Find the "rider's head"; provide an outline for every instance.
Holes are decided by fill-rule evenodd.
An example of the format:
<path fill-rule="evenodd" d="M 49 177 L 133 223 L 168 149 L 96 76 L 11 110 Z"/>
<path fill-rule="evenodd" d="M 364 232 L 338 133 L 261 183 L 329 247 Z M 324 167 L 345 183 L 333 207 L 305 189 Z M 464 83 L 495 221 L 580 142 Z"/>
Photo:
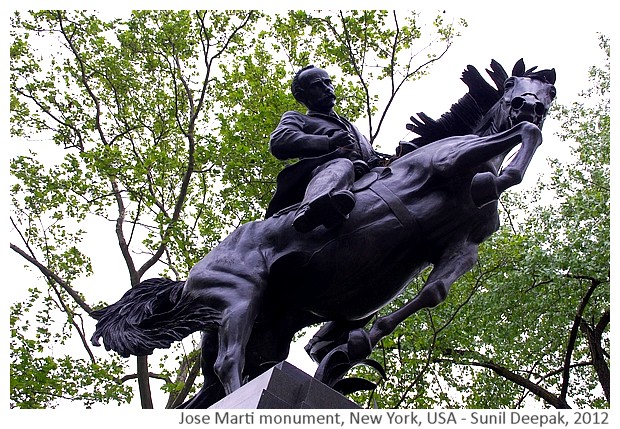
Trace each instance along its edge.
<path fill-rule="evenodd" d="M 305 105 L 308 109 L 324 113 L 329 113 L 333 109 L 336 99 L 333 86 L 329 75 L 325 70 L 309 65 L 297 72 L 293 79 L 291 87 L 292 92 L 296 100 Z"/>

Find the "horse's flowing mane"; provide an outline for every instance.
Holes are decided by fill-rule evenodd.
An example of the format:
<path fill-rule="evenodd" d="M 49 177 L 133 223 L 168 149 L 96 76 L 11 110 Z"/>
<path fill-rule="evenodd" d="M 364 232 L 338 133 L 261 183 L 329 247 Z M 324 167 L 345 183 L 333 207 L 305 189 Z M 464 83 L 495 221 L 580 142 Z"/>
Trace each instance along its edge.
<path fill-rule="evenodd" d="M 480 127 L 480 123 L 501 98 L 504 91 L 504 83 L 509 76 L 501 65 L 496 61 L 492 59 L 490 69 L 485 69 L 495 85 L 495 88 L 485 80 L 474 66 L 470 65 L 463 71 L 461 79 L 468 87 L 469 91 L 455 103 L 451 107 L 449 111 L 444 114 L 436 121 L 422 112 L 410 118 L 412 122 L 406 125 L 407 129 L 420 136 L 410 142 L 419 147 L 443 138 L 469 134 Z M 536 66 L 526 70 L 524 62 L 521 58 L 515 65 L 512 71 L 512 76 L 531 78 L 554 84 L 556 76 L 554 68 L 536 71 Z"/>

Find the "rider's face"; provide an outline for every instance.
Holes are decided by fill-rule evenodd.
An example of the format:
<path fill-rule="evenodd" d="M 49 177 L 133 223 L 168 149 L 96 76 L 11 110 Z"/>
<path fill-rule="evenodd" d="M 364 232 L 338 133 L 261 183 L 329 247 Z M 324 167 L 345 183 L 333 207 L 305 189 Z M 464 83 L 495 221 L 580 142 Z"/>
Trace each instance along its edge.
<path fill-rule="evenodd" d="M 310 110 L 314 110 L 323 113 L 329 113 L 334 106 L 336 100 L 332 83 L 330 78 L 326 71 L 318 68 L 314 68 L 304 71 L 299 77 L 300 86 L 303 90 L 304 103 Z"/>

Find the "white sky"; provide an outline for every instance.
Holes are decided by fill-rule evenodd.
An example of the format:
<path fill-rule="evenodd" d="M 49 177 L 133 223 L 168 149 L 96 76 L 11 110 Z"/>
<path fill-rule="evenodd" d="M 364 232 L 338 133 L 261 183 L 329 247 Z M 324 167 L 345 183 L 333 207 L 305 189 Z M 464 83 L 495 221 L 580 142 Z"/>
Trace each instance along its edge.
<path fill-rule="evenodd" d="M 408 86 L 391 112 L 377 143 L 388 153 L 400 139 L 412 138 L 404 127 L 410 115 L 422 111 L 436 119 L 466 92 L 466 86 L 460 80 L 461 71 L 469 64 L 475 65 L 482 74 L 493 58 L 499 61 L 509 73 L 517 59 L 524 58 L 526 67 L 555 68 L 557 73 L 558 103 L 567 104 L 576 101 L 578 92 L 588 87 L 587 74 L 590 66 L 601 63 L 602 54 L 598 46 L 597 31 L 612 37 L 610 1 L 592 0 L 585 2 L 555 1 L 454 1 L 425 0 L 404 2 L 381 2 L 380 6 L 384 8 L 408 6 L 423 13 L 422 18 L 431 19 L 439 11 L 445 10 L 446 19 L 465 18 L 469 25 L 456 40 L 444 58 L 434 65 L 429 76 Z M 557 146 L 560 141 L 552 136 L 557 126 L 548 118 L 543 132 L 544 142 L 531 165 L 526 179 L 533 181 L 545 167 L 545 158 L 567 151 Z M 32 277 L 23 268 L 24 260 L 6 247 L 6 263 L 9 281 L 5 283 L 9 296 L 21 295 L 17 289 L 28 287 L 20 279 Z M 286 4 L 290 8 L 330 9 L 336 6 L 341 9 L 358 8 L 375 8 L 378 2 L 360 1 L 329 2 L 316 1 L 302 4 Z M 107 274 L 124 265 L 115 248 L 114 253 L 102 260 L 93 260 L 96 271 Z M 177 2 L 154 1 L 143 4 L 151 9 L 209 7 L 211 2 Z M 311 373 L 315 367 L 305 355 L 302 342 L 293 348 L 289 361 Z M 226 4 L 228 8 L 261 7 L 264 2 L 232 2 Z M 80 2 L 55 2 L 59 6 L 69 9 L 85 6 Z M 26 1 L 12 7 L 37 9 L 41 7 L 36 2 Z M 128 285 L 123 267 L 117 276 L 125 279 L 121 284 Z M 8 47 L 4 44 L 5 54 L 8 59 Z M 360 121 L 359 125 L 363 132 L 365 123 Z M 156 403 L 156 407 L 163 408 L 163 403 Z M 118 296 L 125 290 L 120 287 Z M 5 307 L 7 311 L 11 298 Z M 101 245 L 94 241 L 93 246 Z"/>

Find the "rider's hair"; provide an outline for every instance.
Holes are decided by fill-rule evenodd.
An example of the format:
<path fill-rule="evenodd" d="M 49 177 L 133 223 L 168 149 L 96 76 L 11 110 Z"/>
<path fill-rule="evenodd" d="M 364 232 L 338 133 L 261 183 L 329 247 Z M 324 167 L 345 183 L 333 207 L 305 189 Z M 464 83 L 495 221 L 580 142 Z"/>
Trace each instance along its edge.
<path fill-rule="evenodd" d="M 307 65 L 298 71 L 294 76 L 291 85 L 291 90 L 294 97 L 300 103 L 304 104 L 303 91 L 299 83 L 299 78 L 302 72 L 316 67 L 313 65 Z"/>

